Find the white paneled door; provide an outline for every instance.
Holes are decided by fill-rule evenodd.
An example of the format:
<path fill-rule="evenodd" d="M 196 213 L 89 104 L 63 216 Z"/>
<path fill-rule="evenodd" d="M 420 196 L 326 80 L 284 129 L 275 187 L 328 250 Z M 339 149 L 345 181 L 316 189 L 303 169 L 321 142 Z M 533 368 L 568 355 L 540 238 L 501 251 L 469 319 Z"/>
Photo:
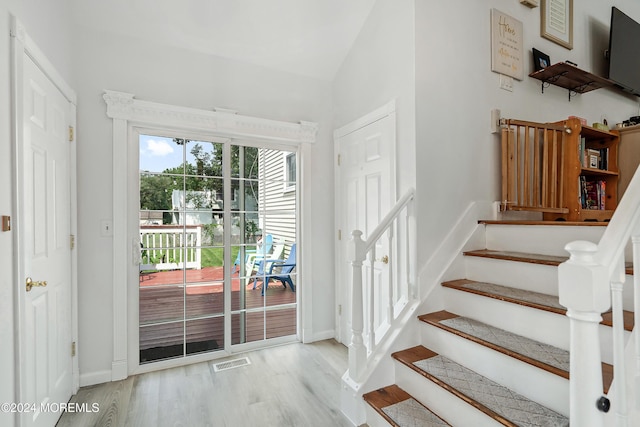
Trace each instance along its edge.
<path fill-rule="evenodd" d="M 19 159 L 22 194 L 18 196 L 22 208 L 21 249 L 20 288 L 23 313 L 21 326 L 20 395 L 21 404 L 34 405 L 23 414 L 22 423 L 28 426 L 54 426 L 60 414 L 57 405 L 67 402 L 72 394 L 73 383 L 72 374 L 71 276 L 70 211 L 70 145 L 69 138 L 70 108 L 67 99 L 28 56 L 24 54 L 23 67 L 23 144 Z"/>
<path fill-rule="evenodd" d="M 339 256 L 338 302 L 341 307 L 339 323 L 339 340 L 347 345 L 351 342 L 351 283 L 353 271 L 350 260 L 347 256 L 352 230 L 361 230 L 365 240 L 388 212 L 395 194 L 393 175 L 395 131 L 395 115 L 391 114 L 383 117 L 337 138 L 340 161 L 338 181 L 339 182 L 338 219 L 341 237 L 338 250 Z M 389 275 L 388 271 L 389 241 L 385 235 L 376 245 L 374 260 L 369 259 L 365 261 L 363 270 L 364 284 L 363 300 L 365 317 L 373 319 L 373 324 L 365 324 L 365 338 L 383 322 L 383 314 L 387 304 Z"/>

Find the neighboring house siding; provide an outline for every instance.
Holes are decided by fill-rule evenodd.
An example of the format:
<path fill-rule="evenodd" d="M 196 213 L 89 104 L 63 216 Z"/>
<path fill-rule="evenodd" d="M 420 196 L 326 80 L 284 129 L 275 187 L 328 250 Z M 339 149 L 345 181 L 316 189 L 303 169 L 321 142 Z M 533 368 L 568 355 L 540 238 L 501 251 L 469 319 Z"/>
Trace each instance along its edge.
<path fill-rule="evenodd" d="M 296 190 L 295 183 L 287 183 L 286 176 L 286 155 L 291 153 L 278 150 L 261 150 L 259 161 L 260 175 L 260 195 L 259 210 L 265 214 L 262 218 L 261 225 L 266 233 L 272 234 L 275 240 L 286 240 L 284 258 L 288 255 L 291 244 L 296 242 Z"/>

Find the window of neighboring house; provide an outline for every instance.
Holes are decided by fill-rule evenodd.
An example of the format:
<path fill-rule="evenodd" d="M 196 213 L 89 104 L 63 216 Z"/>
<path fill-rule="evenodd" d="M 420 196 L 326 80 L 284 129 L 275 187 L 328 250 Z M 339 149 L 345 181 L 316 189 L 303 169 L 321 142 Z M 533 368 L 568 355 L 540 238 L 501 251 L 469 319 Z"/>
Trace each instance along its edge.
<path fill-rule="evenodd" d="M 285 181 L 284 186 L 284 191 L 291 191 L 295 190 L 296 180 L 296 153 L 285 153 L 284 170 Z"/>

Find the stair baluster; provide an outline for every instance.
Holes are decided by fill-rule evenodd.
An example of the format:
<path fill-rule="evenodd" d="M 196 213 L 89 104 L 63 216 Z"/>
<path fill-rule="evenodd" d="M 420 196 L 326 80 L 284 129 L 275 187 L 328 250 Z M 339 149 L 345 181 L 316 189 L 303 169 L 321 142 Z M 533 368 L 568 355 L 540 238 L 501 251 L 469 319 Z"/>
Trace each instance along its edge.
<path fill-rule="evenodd" d="M 571 424 L 583 426 L 604 426 L 604 419 L 593 403 L 601 386 L 600 367 L 596 361 L 600 359 L 600 343 L 597 330 L 586 326 L 610 308 L 610 298 L 613 298 L 612 314 L 614 319 L 614 394 L 609 396 L 618 426 L 627 426 L 629 396 L 625 383 L 625 371 L 633 368 L 625 362 L 625 343 L 621 325 L 625 319 L 621 300 L 622 286 L 624 282 L 624 252 L 629 240 L 633 242 L 634 287 L 634 318 L 637 326 L 640 319 L 640 282 L 635 271 L 640 265 L 639 240 L 636 236 L 640 230 L 640 174 L 636 172 L 598 244 L 583 242 L 572 242 L 565 247 L 571 254 L 571 258 L 559 267 L 560 303 L 568 308 L 567 314 L 571 319 L 571 373 L 570 400 Z M 640 403 L 640 349 L 638 328 L 634 327 L 636 367 L 635 386 L 636 404 Z"/>
<path fill-rule="evenodd" d="M 570 259 L 559 266 L 559 293 L 560 303 L 567 308 L 567 315 L 570 320 L 570 418 L 572 425 L 584 427 L 602 427 L 604 422 L 603 414 L 598 410 L 596 403 L 602 394 L 603 386 L 601 371 L 602 361 L 600 351 L 599 324 L 602 320 L 601 314 L 610 307 L 610 296 L 606 269 L 596 263 L 594 259 L 598 246 L 591 242 L 575 241 L 567 245 L 565 249 L 570 253 Z"/>
<path fill-rule="evenodd" d="M 625 358 L 623 306 L 623 293 L 625 278 L 624 258 L 620 257 L 618 263 L 617 271 L 613 276 L 611 282 L 612 307 L 613 327 L 613 350 L 615 379 L 615 390 L 617 396 L 626 396 L 626 373 Z M 627 405 L 626 398 L 618 400 L 615 408 L 615 412 L 618 426 L 627 426 Z"/>
<path fill-rule="evenodd" d="M 634 274 L 633 276 L 634 296 L 634 325 L 640 325 L 640 273 L 636 273 L 635 266 L 640 266 L 640 236 L 634 235 L 632 238 Z M 635 351 L 636 363 L 635 385 L 636 409 L 640 409 L 640 328 L 634 328 Z"/>
<path fill-rule="evenodd" d="M 364 324 L 364 316 L 362 268 L 366 255 L 364 250 L 365 242 L 361 239 L 362 233 L 359 229 L 352 232 L 352 254 L 350 254 L 352 261 L 353 270 L 352 293 L 352 340 L 349 349 L 349 374 L 352 380 L 357 382 L 361 380 L 362 373 L 366 364 L 367 354 L 367 350 L 364 344 L 363 336 Z"/>
<path fill-rule="evenodd" d="M 357 424 L 363 422 L 363 403 L 361 399 L 361 387 L 381 359 L 377 355 L 390 345 L 393 340 L 390 336 L 396 337 L 402 326 L 401 320 L 416 306 L 416 223 L 414 202 L 415 190 L 411 188 L 391 209 L 376 228 L 371 231 L 365 242 L 362 238 L 362 230 L 353 230 L 348 254 L 353 269 L 351 318 L 352 338 L 349 348 L 349 368 L 343 377 L 343 412 Z M 376 275 L 375 268 L 376 263 L 387 264 L 389 285 L 374 290 Z M 386 235 L 389 253 L 382 254 L 380 260 L 376 256 L 376 246 Z M 365 264 L 370 270 L 365 288 L 363 269 Z M 403 230 L 407 232 L 399 234 L 402 239 L 396 239 L 396 233 Z"/>

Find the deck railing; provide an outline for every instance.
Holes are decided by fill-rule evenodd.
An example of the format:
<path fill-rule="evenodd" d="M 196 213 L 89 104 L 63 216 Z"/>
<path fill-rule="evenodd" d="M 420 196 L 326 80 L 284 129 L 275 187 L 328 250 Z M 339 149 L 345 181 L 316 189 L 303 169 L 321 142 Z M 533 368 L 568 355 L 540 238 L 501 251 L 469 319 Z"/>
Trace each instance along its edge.
<path fill-rule="evenodd" d="M 598 244 L 584 241 L 572 242 L 566 246 L 571 258 L 559 266 L 559 289 L 560 303 L 567 308 L 567 315 L 570 319 L 571 338 L 570 349 L 570 417 L 572 425 L 584 427 L 601 427 L 607 425 L 626 426 L 639 425 L 640 391 L 640 329 L 640 266 L 640 173 L 636 172 Z M 602 344 L 599 334 L 599 324 L 602 319 L 602 314 L 611 308 L 613 318 L 613 354 L 614 376 L 612 387 L 607 396 L 603 396 L 603 386 L 601 348 Z M 625 286 L 633 286 L 635 327 L 630 340 L 625 344 L 623 300 L 623 290 Z M 630 244 L 634 254 L 625 260 L 625 248 Z M 633 274 L 633 281 L 624 282 L 628 274 Z M 609 416 L 604 416 L 610 407 L 612 412 Z"/>
<path fill-rule="evenodd" d="M 140 226 L 140 270 L 171 270 L 184 268 L 189 269 L 201 269 L 202 226 L 157 225 Z"/>
<path fill-rule="evenodd" d="M 416 222 L 414 210 L 414 191 L 412 188 L 403 196 L 364 241 L 360 230 L 353 230 L 350 257 L 353 267 L 352 294 L 352 339 L 349 349 L 349 361 L 347 377 L 356 384 L 362 381 L 370 360 L 387 335 L 394 328 L 394 321 L 400 317 L 409 300 L 417 298 L 416 279 Z M 398 240 L 395 235 L 403 231 L 404 237 Z"/>
<path fill-rule="evenodd" d="M 510 119 L 505 121 L 502 131 L 501 153 L 502 175 L 502 210 L 521 210 L 556 213 L 567 213 L 568 209 L 563 204 L 563 185 L 564 145 L 565 135 L 568 130 L 562 125 L 537 123 Z"/>

